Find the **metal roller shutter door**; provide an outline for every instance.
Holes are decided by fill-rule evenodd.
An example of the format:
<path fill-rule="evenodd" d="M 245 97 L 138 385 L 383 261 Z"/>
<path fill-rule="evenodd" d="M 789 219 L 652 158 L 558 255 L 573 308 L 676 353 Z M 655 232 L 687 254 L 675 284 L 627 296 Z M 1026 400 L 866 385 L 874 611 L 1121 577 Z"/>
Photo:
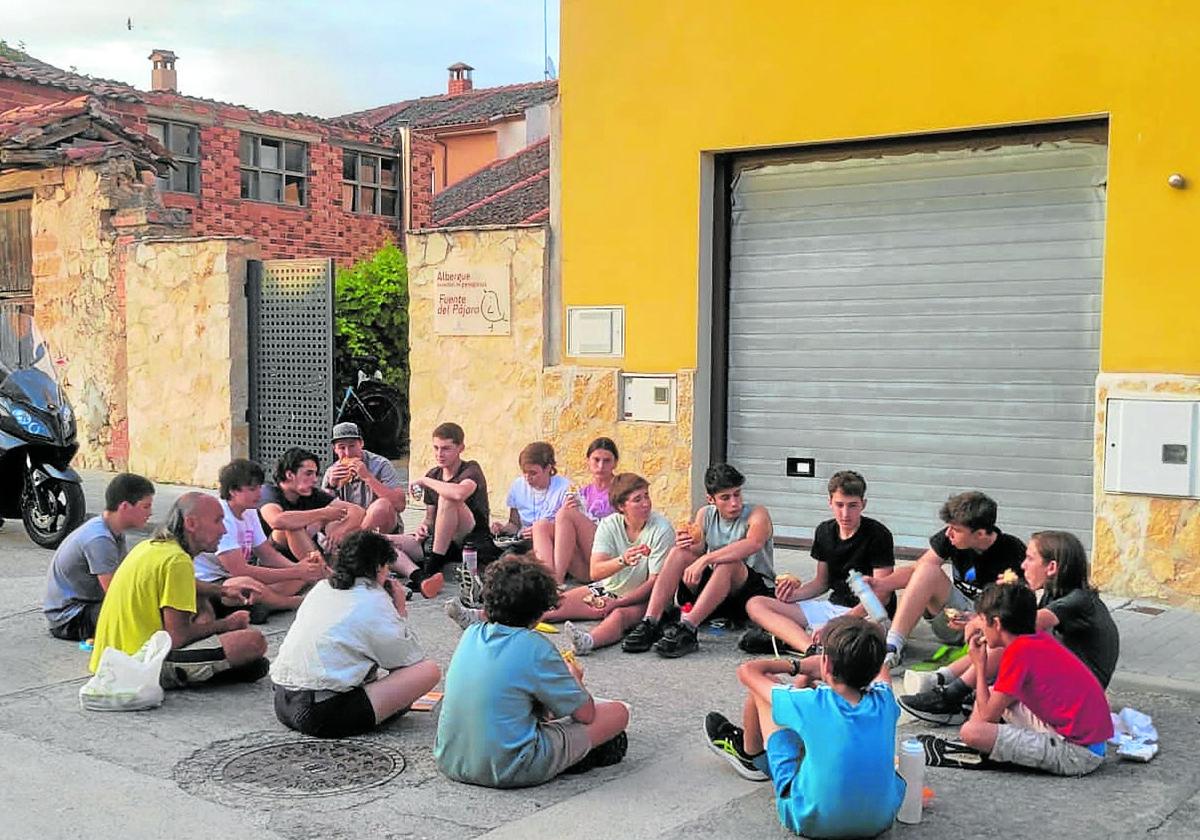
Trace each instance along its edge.
<path fill-rule="evenodd" d="M 922 546 L 938 524 L 937 509 L 949 493 L 981 488 L 1000 503 L 1000 527 L 1022 536 L 1049 527 L 1074 531 L 1089 547 L 1092 528 L 1093 388 L 1098 369 L 1106 148 L 1096 143 L 1056 142 L 769 165 L 743 169 L 734 179 L 731 216 L 727 458 L 747 474 L 752 498 L 770 507 L 780 537 L 807 537 L 828 513 L 824 485 L 836 469 L 857 468 L 868 480 L 869 513 L 892 528 L 898 545 Z M 784 474 L 787 456 L 815 458 L 815 479 L 789 478 Z"/>

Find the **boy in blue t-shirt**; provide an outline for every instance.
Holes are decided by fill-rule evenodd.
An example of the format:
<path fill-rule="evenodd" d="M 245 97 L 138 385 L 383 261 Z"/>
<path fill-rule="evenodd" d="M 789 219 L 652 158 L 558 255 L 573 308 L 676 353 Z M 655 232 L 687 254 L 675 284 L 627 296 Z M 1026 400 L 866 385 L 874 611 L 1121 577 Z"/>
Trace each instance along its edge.
<path fill-rule="evenodd" d="M 739 667 L 738 678 L 750 690 L 743 712 L 743 730 L 717 713 L 709 713 L 705 721 L 706 740 L 713 751 L 727 759 L 740 775 L 754 781 L 773 780 L 780 823 L 795 833 L 814 838 L 864 837 L 877 835 L 891 826 L 905 793 L 905 783 L 895 772 L 895 735 L 899 709 L 891 691 L 887 670 L 882 669 L 886 647 L 884 633 L 878 625 L 848 614 L 831 620 L 825 627 L 820 665 L 822 684 L 812 689 L 797 660 L 770 659 L 748 661 Z M 778 683 L 776 674 L 795 676 L 794 688 Z"/>
<path fill-rule="evenodd" d="M 582 683 L 582 672 L 574 662 L 567 663 L 550 641 L 532 628 L 559 599 L 555 580 L 533 555 L 509 554 L 490 565 L 485 576 L 482 596 L 488 621 L 470 625 L 462 636 L 447 671 L 434 753 L 439 770 L 453 780 L 502 789 L 545 783 L 561 773 L 616 763 L 625 755 L 628 706 L 618 701 L 594 700 Z"/>

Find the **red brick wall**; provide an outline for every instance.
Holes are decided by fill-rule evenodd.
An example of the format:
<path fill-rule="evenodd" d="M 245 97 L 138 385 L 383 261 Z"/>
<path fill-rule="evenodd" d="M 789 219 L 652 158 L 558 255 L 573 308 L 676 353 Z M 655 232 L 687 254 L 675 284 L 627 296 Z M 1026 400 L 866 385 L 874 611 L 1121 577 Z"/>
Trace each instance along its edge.
<path fill-rule="evenodd" d="M 155 94 L 156 104 L 181 106 L 179 118 L 186 121 L 190 113 L 213 123 L 200 126 L 200 196 L 176 193 L 164 193 L 165 205 L 190 209 L 196 235 L 222 234 L 251 236 L 259 242 L 263 258 L 332 257 L 343 265 L 368 255 L 387 242 L 401 242 L 398 219 L 347 212 L 342 208 L 342 150 L 339 141 L 351 141 L 391 148 L 390 142 L 348 130 L 334 135 L 329 126 L 311 120 L 217 104 L 197 103 L 166 94 Z M 226 121 L 253 122 L 268 137 L 272 128 L 320 135 L 323 141 L 307 143 L 309 174 L 304 208 L 241 199 L 240 190 L 239 142 L 242 128 L 225 126 Z"/>
<path fill-rule="evenodd" d="M 434 156 L 437 142 L 433 137 L 413 132 L 410 136 L 411 180 L 411 217 L 409 223 L 411 230 L 431 226 L 433 213 L 432 202 L 433 193 L 432 186 Z"/>

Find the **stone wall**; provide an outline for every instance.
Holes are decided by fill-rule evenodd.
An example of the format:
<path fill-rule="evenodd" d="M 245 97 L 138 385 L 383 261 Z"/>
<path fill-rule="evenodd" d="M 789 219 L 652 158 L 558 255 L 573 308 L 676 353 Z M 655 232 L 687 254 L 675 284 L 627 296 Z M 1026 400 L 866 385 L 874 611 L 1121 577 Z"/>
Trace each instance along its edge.
<path fill-rule="evenodd" d="M 215 487 L 218 469 L 233 458 L 248 455 L 248 425 L 245 421 L 248 402 L 245 281 L 247 260 L 258 258 L 258 246 L 251 238 L 220 238 L 147 240 L 134 244 L 126 267 L 128 384 L 127 389 L 130 447 L 129 469 L 160 481 Z"/>
<path fill-rule="evenodd" d="M 692 460 L 693 396 L 694 370 L 677 370 L 677 423 L 633 422 L 620 420 L 618 369 L 559 366 L 546 369 L 543 378 L 541 427 L 543 437 L 554 444 L 560 472 L 583 481 L 587 481 L 586 446 L 597 436 L 609 436 L 617 443 L 621 458 L 617 470 L 635 472 L 650 480 L 653 506 L 674 522 L 690 513 L 690 473 Z"/>
<path fill-rule="evenodd" d="M 33 258 L 33 293 L 36 318 L 56 357 L 64 361 L 60 369 L 64 388 L 77 416 L 80 448 L 75 464 L 89 468 L 126 469 L 128 453 L 127 420 L 125 409 L 125 293 L 122 253 L 125 244 L 140 236 L 159 234 L 180 228 L 184 217 L 161 208 L 153 188 L 138 177 L 129 158 L 116 158 L 91 166 L 67 167 L 46 172 L 45 184 L 34 189 L 31 210 Z"/>
<path fill-rule="evenodd" d="M 1154 597 L 1200 606 L 1200 500 L 1166 497 L 1106 493 L 1103 488 L 1103 471 L 1107 399 L 1113 398 L 1172 399 L 1200 399 L 1200 377 L 1130 374 L 1102 374 L 1097 380 L 1095 442 L 1095 528 L 1093 558 L 1093 578 L 1095 583 L 1107 591 L 1125 595 Z"/>
<path fill-rule="evenodd" d="M 655 507 L 675 519 L 689 510 L 694 370 L 679 370 L 677 424 L 619 421 L 617 368 L 545 367 L 546 335 L 547 232 L 543 226 L 410 232 L 408 236 L 410 307 L 410 340 L 411 474 L 422 474 L 432 466 L 429 433 L 439 422 L 454 421 L 465 427 L 467 447 L 464 457 L 478 460 L 488 478 L 493 518 L 506 519 L 505 497 L 509 484 L 520 474 L 516 458 L 523 445 L 545 439 L 555 447 L 560 472 L 576 480 L 587 480 L 585 447 L 597 435 L 613 437 L 621 451 L 621 469 L 639 472 L 650 480 Z M 440 336 L 433 333 L 434 286 L 438 269 L 449 261 L 481 266 L 510 267 L 512 311 L 510 336 Z"/>
<path fill-rule="evenodd" d="M 410 475 L 421 475 L 432 466 L 430 433 L 437 424 L 450 420 L 464 427 L 467 448 L 463 457 L 479 461 L 487 477 L 493 516 L 506 519 L 504 501 L 508 485 L 519 472 L 515 457 L 524 445 L 540 438 L 544 329 L 543 289 L 546 275 L 546 230 L 541 226 L 489 229 L 410 232 L 407 238 L 410 304 Z M 459 265 L 508 266 L 511 274 L 511 330 L 508 336 L 440 336 L 434 334 L 434 290 L 437 271 L 450 259 Z"/>

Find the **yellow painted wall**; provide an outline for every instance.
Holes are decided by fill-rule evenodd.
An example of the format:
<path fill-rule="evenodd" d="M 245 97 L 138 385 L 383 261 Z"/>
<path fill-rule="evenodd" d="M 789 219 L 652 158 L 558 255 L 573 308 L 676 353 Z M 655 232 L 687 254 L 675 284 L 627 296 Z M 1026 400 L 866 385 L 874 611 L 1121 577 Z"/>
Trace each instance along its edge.
<path fill-rule="evenodd" d="M 1110 120 L 1109 172 L 1101 369 L 1200 374 L 1200 330 L 1196 327 L 1198 261 L 1191 244 L 1200 224 L 1200 111 L 1193 107 L 1200 78 L 1200 4 L 1190 0 L 1013 0 L 999 4 L 942 0 L 788 4 L 718 0 L 563 0 L 561 45 L 563 294 L 566 305 L 623 304 L 627 307 L 625 368 L 637 371 L 672 370 L 696 366 L 698 252 L 700 243 L 700 165 L 703 152 L 880 137 L 1108 115 Z M 1194 186 L 1181 192 L 1166 186 L 1171 172 L 1182 172 Z"/>

